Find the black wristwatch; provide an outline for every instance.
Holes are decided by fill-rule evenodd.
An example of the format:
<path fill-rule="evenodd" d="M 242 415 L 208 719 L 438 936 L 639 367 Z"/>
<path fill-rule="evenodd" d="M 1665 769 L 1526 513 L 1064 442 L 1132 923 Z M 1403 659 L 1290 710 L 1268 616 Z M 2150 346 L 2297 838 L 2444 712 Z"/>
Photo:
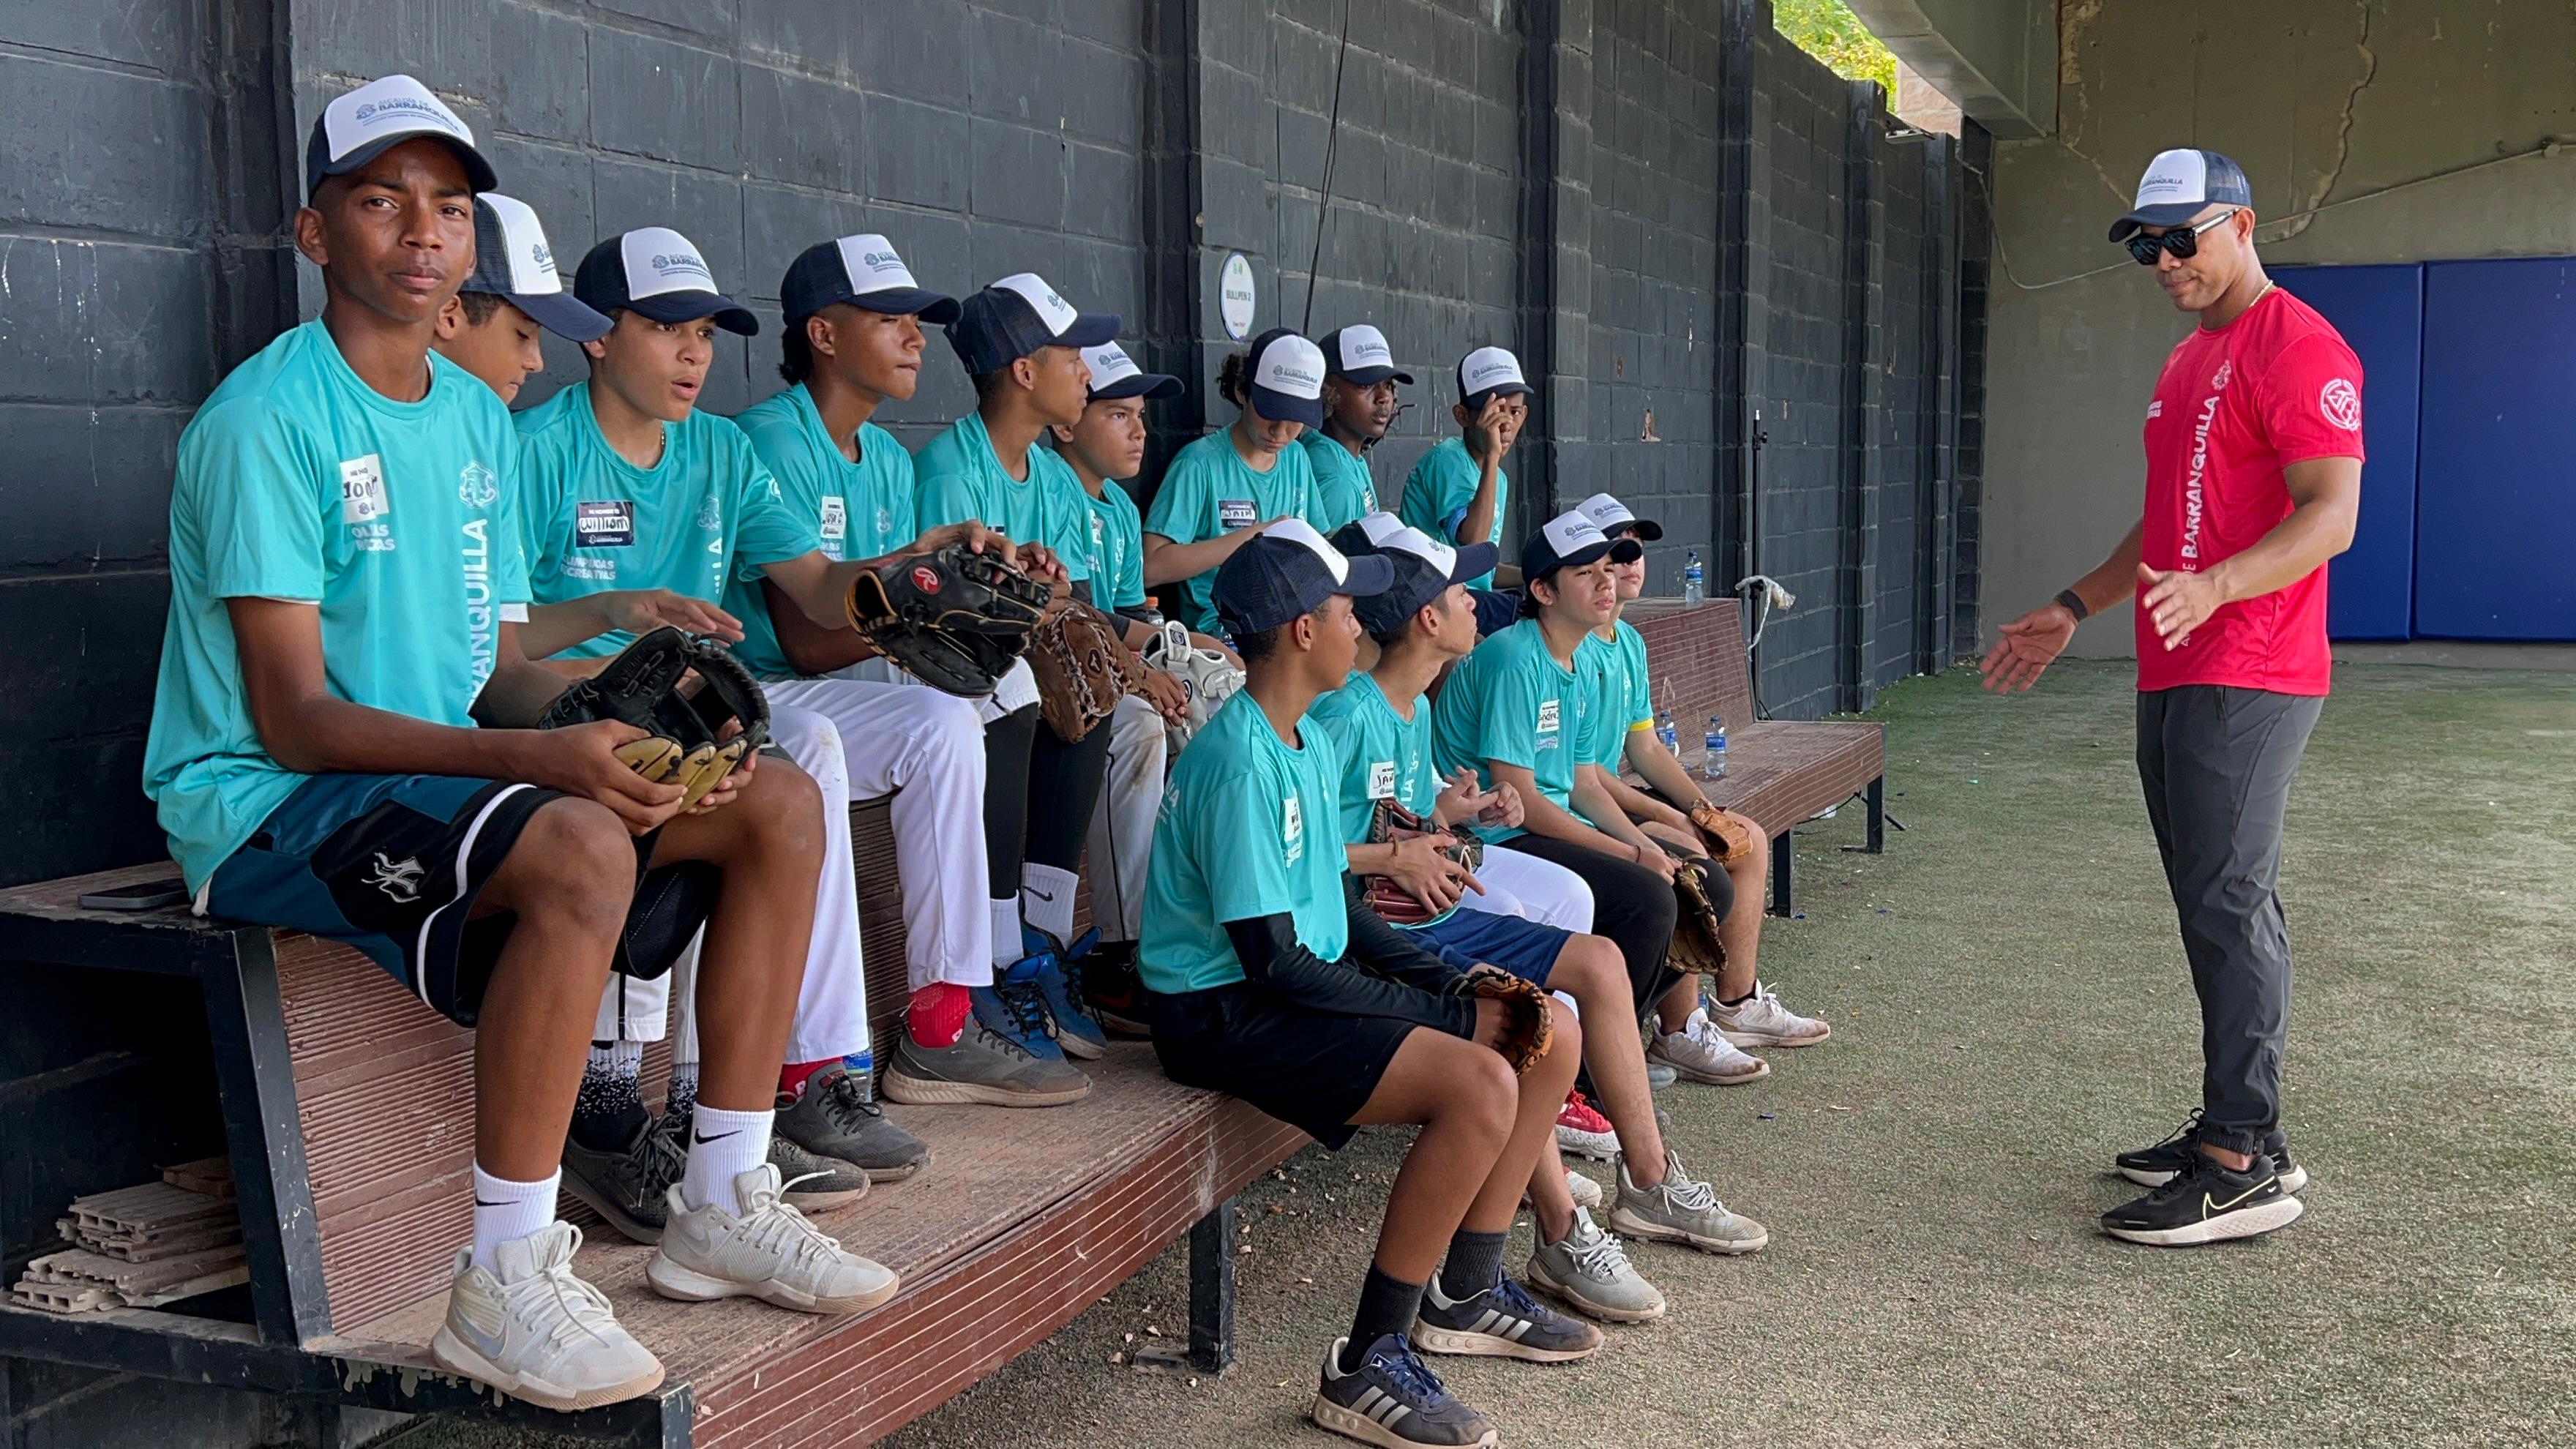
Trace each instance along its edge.
<path fill-rule="evenodd" d="M 2065 607 L 2079 623 L 2089 617 L 2089 611 L 2081 598 L 2072 588 L 2061 590 L 2055 597 L 2055 602 Z"/>

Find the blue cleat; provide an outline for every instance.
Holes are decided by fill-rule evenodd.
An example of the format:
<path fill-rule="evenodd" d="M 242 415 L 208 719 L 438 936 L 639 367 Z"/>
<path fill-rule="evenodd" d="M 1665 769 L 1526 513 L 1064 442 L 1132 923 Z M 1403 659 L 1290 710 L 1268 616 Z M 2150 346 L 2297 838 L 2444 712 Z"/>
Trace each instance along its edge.
<path fill-rule="evenodd" d="M 1006 975 L 1016 981 L 1024 969 L 1036 964 L 1030 975 L 1053 1022 L 1057 1043 L 1065 1054 L 1085 1060 L 1098 1060 L 1106 1053 L 1107 1033 L 1090 1005 L 1083 977 L 1085 960 L 1099 944 L 1098 931 L 1087 932 L 1068 947 L 1058 947 L 1052 937 L 1034 927 L 1024 927 L 1024 950 L 1029 954 Z"/>
<path fill-rule="evenodd" d="M 1067 1058 L 1058 1041 L 1044 997 L 1035 980 L 1040 957 L 1029 957 L 998 973 L 992 986 L 969 988 L 972 1013 L 978 1022 L 1041 1062 L 1063 1063 Z"/>

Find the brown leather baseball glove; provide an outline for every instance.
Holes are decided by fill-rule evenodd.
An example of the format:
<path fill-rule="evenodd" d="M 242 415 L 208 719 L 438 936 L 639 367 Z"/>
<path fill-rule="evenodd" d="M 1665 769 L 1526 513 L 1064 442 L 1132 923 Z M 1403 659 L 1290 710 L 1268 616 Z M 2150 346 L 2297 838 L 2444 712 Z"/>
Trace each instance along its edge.
<path fill-rule="evenodd" d="M 1426 835 L 1443 837 L 1441 852 L 1472 873 L 1482 864 L 1482 839 L 1461 828 L 1442 828 L 1410 812 L 1392 799 L 1382 798 L 1375 802 L 1367 844 L 1386 844 Z M 1395 925 L 1418 925 L 1433 918 L 1430 909 L 1392 877 L 1375 874 L 1363 876 L 1366 904 L 1380 917 Z"/>
<path fill-rule="evenodd" d="M 1689 812 L 1690 821 L 1709 846 L 1711 858 L 1719 865 L 1729 865 L 1749 855 L 1752 850 L 1752 837 L 1747 823 L 1743 818 L 1714 805 L 1702 804 Z"/>
<path fill-rule="evenodd" d="M 1495 1048 L 1517 1073 L 1525 1073 L 1549 1052 L 1552 1044 L 1553 1028 L 1547 993 L 1528 981 L 1496 969 L 1486 968 L 1462 974 L 1457 980 L 1459 994 L 1501 1002 L 1507 1015 L 1503 1039 Z"/>
<path fill-rule="evenodd" d="M 1726 960 L 1719 932 L 1721 919 L 1707 890 L 1705 873 L 1711 866 L 1695 859 L 1676 862 L 1674 884 L 1679 910 L 1669 954 L 1670 969 L 1683 973 L 1699 972 L 1714 978 Z"/>
<path fill-rule="evenodd" d="M 1041 697 L 1041 713 L 1057 737 L 1068 742 L 1081 740 L 1110 715 L 1120 698 L 1143 688 L 1143 664 L 1124 642 L 1116 623 L 1097 610 L 1076 601 L 1041 620 L 1032 636 L 1027 654 Z"/>

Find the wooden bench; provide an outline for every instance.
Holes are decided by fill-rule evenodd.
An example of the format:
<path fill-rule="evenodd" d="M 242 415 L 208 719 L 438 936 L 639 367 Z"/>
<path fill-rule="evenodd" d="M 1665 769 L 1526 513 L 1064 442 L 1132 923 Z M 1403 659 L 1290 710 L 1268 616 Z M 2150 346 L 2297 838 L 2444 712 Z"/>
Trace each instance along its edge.
<path fill-rule="evenodd" d="M 1882 852 L 1885 832 L 1883 727 L 1861 721 L 1772 721 L 1756 720 L 1740 603 L 1728 598 L 1691 606 L 1677 600 L 1639 599 L 1624 614 L 1647 643 L 1654 698 L 1659 708 L 1671 699 L 1683 762 L 1696 775 L 1705 752 L 1703 723 L 1714 712 L 1725 721 L 1728 745 L 1725 777 L 1701 785 L 1713 802 L 1755 820 L 1772 838 L 1772 912 L 1785 917 L 1794 911 L 1793 831 L 1857 795 L 1866 799 L 1866 852 Z M 1633 770 L 1623 767 L 1622 776 L 1643 787 Z"/>
<path fill-rule="evenodd" d="M 180 908 L 124 916 L 78 908 L 78 894 L 176 874 L 167 863 L 0 891 L 0 958 L 26 969 L 70 967 L 190 975 L 201 984 L 252 1273 L 250 1323 L 139 1309 L 66 1317 L 0 1307 L 0 1354 L 202 1381 L 360 1407 L 517 1420 L 568 1433 L 654 1446 L 866 1444 L 947 1400 L 1088 1307 L 1186 1232 L 1193 1238 L 1190 1361 L 1212 1373 L 1230 1356 L 1232 1194 L 1308 1140 L 1238 1102 L 1169 1083 L 1143 1044 L 1114 1044 L 1083 1103 L 1035 1112 L 979 1107 L 897 1109 L 935 1152 L 930 1170 L 817 1220 L 846 1244 L 901 1274 L 902 1293 L 867 1315 L 815 1319 L 744 1300 L 692 1306 L 659 1299 L 641 1277 L 650 1252 L 592 1221 L 578 1266 L 669 1369 L 665 1386 L 645 1399 L 569 1417 L 505 1400 L 436 1369 L 424 1348 L 442 1313 L 452 1251 L 470 1236 L 471 1034 L 429 1013 L 363 955 L 313 937 L 193 919 Z M 889 1041 L 905 1000 L 901 925 L 891 890 L 867 890 L 862 923 L 871 997 Z M 862 881 L 894 878 L 883 803 L 852 812 Z M 646 1086 L 659 1090 L 667 1050 L 647 1060 Z M 584 1223 L 588 1211 L 566 1196 L 567 1217 Z"/>

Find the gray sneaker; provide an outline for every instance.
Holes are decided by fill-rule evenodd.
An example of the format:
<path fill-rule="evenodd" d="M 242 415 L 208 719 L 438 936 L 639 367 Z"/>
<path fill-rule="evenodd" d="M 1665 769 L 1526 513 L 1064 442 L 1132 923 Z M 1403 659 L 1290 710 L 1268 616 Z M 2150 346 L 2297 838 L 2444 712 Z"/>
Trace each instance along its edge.
<path fill-rule="evenodd" d="M 1678 1071 L 1668 1064 L 1650 1059 L 1646 1066 L 1646 1076 L 1650 1091 L 1660 1092 L 1673 1086 L 1678 1080 Z"/>
<path fill-rule="evenodd" d="M 846 1161 L 814 1152 L 774 1129 L 767 1157 L 768 1164 L 778 1170 L 783 1187 L 782 1199 L 802 1211 L 830 1210 L 856 1202 L 867 1194 L 871 1179 L 862 1169 Z"/>
<path fill-rule="evenodd" d="M 929 1149 L 921 1140 L 890 1121 L 870 1096 L 866 1077 L 845 1067 L 830 1067 L 810 1078 L 795 1103 L 778 1111 L 775 1131 L 818 1156 L 857 1166 L 874 1182 L 900 1181 L 916 1173 L 929 1160 Z"/>
<path fill-rule="evenodd" d="M 567 1137 L 562 1154 L 562 1185 L 571 1195 L 594 1210 L 621 1234 L 641 1244 L 658 1244 L 666 1222 L 665 1191 L 685 1173 L 685 1153 L 665 1118 L 648 1118 L 622 1150 L 594 1151 Z"/>
<path fill-rule="evenodd" d="M 978 1103 L 1014 1107 L 1053 1106 L 1080 1100 L 1090 1091 L 1090 1078 L 1063 1060 L 1040 1060 L 970 1014 L 957 1041 L 945 1049 L 926 1048 L 902 1032 L 892 1052 L 883 1085 L 887 1099 L 907 1105 Z"/>
<path fill-rule="evenodd" d="M 1732 1254 L 1755 1252 L 1768 1244 L 1767 1230 L 1758 1222 L 1728 1210 L 1708 1184 L 1688 1179 L 1676 1154 L 1667 1149 L 1665 1180 L 1648 1187 L 1636 1186 L 1622 1157 L 1615 1165 L 1617 1188 L 1610 1220 L 1613 1229 L 1637 1239 L 1676 1242 L 1710 1252 Z"/>
<path fill-rule="evenodd" d="M 1525 1270 L 1524 1281 L 1557 1296 L 1585 1315 L 1608 1322 L 1634 1323 L 1658 1319 L 1666 1312 L 1666 1301 L 1659 1290 L 1634 1270 L 1617 1238 L 1595 1226 L 1587 1210 L 1577 1208 L 1573 1229 L 1559 1244 L 1539 1244 Z"/>

